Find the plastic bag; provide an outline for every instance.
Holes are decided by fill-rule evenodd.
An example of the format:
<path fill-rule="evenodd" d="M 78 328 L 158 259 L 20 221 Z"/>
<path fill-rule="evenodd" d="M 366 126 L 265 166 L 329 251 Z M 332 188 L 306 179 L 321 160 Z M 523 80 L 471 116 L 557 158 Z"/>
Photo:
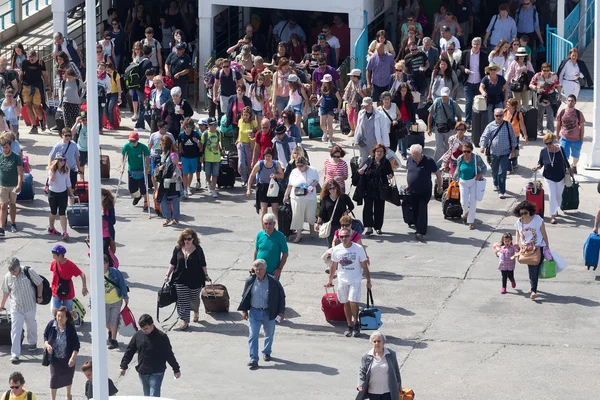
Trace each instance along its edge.
<path fill-rule="evenodd" d="M 476 185 L 477 201 L 482 201 L 484 197 L 486 186 L 486 180 L 483 176 L 482 179 L 477 181 L 476 180 Z"/>
<path fill-rule="evenodd" d="M 552 256 L 553 259 L 556 264 L 556 273 L 560 273 L 561 272 L 567 268 L 567 265 L 563 258 L 557 253 L 555 252 L 551 252 Z"/>
<path fill-rule="evenodd" d="M 278 197 L 279 193 L 280 190 L 279 185 L 275 179 L 271 178 L 267 192 L 267 197 Z"/>
<path fill-rule="evenodd" d="M 554 261 L 550 261 L 544 260 L 539 270 L 539 278 L 542 279 L 548 279 L 555 278 L 556 276 L 556 262 Z"/>
<path fill-rule="evenodd" d="M 386 157 L 390 163 L 392 167 L 392 169 L 397 169 L 402 166 L 401 165 L 401 161 L 397 154 L 390 149 L 388 148 L 386 153 Z"/>
<path fill-rule="evenodd" d="M 121 336 L 132 337 L 138 329 L 135 320 L 135 318 L 132 313 L 128 306 L 125 306 L 121 312 L 119 316 L 118 327 L 118 332 Z"/>

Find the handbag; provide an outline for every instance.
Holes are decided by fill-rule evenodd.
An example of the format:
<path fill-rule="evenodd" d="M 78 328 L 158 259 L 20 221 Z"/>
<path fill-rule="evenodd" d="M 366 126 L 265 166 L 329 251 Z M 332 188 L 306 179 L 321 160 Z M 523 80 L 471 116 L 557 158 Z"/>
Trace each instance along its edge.
<path fill-rule="evenodd" d="M 399 395 L 399 399 L 402 400 L 413 400 L 415 396 L 415 394 L 413 390 L 408 388 L 400 388 Z"/>
<path fill-rule="evenodd" d="M 487 180 L 483 177 L 481 178 L 483 179 L 476 181 L 476 185 L 477 201 L 482 201 L 485 193 L 486 185 Z"/>
<path fill-rule="evenodd" d="M 275 179 L 271 178 L 267 192 L 267 197 L 278 197 L 279 193 L 280 190 L 279 185 Z"/>
<path fill-rule="evenodd" d="M 177 302 L 177 293 L 174 285 L 169 282 L 164 282 L 161 288 L 158 292 L 157 297 L 157 320 L 160 324 L 159 313 L 159 309 L 165 307 L 169 305 Z M 171 315 L 162 322 L 166 321 L 172 317 L 176 309 L 176 304 Z"/>
<path fill-rule="evenodd" d="M 552 261 L 545 260 L 539 270 L 539 278 L 542 279 L 548 279 L 555 278 L 557 273 L 556 268 L 556 261 L 552 260 Z"/>
<path fill-rule="evenodd" d="M 55 270 L 57 275 L 59 279 L 59 283 L 57 287 L 56 292 L 57 296 L 62 299 L 66 298 L 69 295 L 70 291 L 70 280 L 64 280 L 60 277 L 59 270 L 59 265 L 57 261 L 55 265 Z"/>
<path fill-rule="evenodd" d="M 537 245 L 533 249 L 523 248 L 521 250 L 518 254 L 518 261 L 520 264 L 531 265 L 539 265 L 541 258 L 541 250 Z"/>
<path fill-rule="evenodd" d="M 319 228 L 319 237 L 322 238 L 328 238 L 331 232 L 331 225 L 333 218 L 333 216 L 337 207 L 339 200 L 339 196 L 335 203 L 333 211 L 329 221 L 321 224 Z"/>
<path fill-rule="evenodd" d="M 305 196 L 307 193 L 307 189 L 299 186 L 300 187 L 294 187 L 294 192 L 295 196 Z"/>
<path fill-rule="evenodd" d="M 382 326 L 381 315 L 381 310 L 375 307 L 374 303 L 371 289 L 367 289 L 367 303 L 366 307 L 362 309 L 359 313 L 359 318 L 360 328 L 363 330 L 375 330 Z"/>
<path fill-rule="evenodd" d="M 365 229 L 364 225 L 361 220 L 356 219 L 356 218 L 353 212 L 351 212 L 351 214 L 353 218 L 351 226 L 352 231 L 361 234 L 363 233 Z"/>
<path fill-rule="evenodd" d="M 401 206 L 401 196 L 394 176 L 392 183 L 381 189 L 382 199 L 396 206 Z"/>
<path fill-rule="evenodd" d="M 42 359 L 42 363 L 41 364 L 46 367 L 50 365 L 49 353 L 48 352 L 46 348 L 44 348 Z"/>

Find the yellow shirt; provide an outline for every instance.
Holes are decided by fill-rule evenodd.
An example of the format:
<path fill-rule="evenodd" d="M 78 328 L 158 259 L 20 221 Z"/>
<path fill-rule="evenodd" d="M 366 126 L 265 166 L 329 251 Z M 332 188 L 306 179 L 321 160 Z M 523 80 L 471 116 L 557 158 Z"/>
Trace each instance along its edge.
<path fill-rule="evenodd" d="M 239 132 L 238 137 L 238 141 L 244 143 L 250 143 L 250 139 L 248 134 L 248 130 L 250 130 L 256 132 L 258 125 L 257 121 L 254 119 L 252 119 L 251 122 L 245 122 L 241 119 L 238 123 Z"/>
<path fill-rule="evenodd" d="M 113 304 L 121 300 L 121 299 L 118 294 L 117 288 L 111 283 L 104 279 L 105 295 L 105 303 L 108 304 Z M 108 278 L 108 270 L 104 275 L 104 276 Z"/>
<path fill-rule="evenodd" d="M 27 396 L 28 392 L 27 390 L 24 390 L 22 394 L 18 396 L 14 396 L 14 395 L 11 390 L 9 400 L 27 400 Z M 2 394 L 2 400 L 4 400 L 6 391 L 3 393 Z M 36 398 L 34 394 L 33 393 L 31 399 L 34 400 L 36 400 Z"/>
<path fill-rule="evenodd" d="M 109 75 L 111 79 L 111 87 L 109 91 L 108 92 L 109 94 L 113 94 L 118 93 L 118 86 L 117 82 L 120 80 L 120 76 L 118 72 L 114 71 L 113 72 L 113 73 Z"/>

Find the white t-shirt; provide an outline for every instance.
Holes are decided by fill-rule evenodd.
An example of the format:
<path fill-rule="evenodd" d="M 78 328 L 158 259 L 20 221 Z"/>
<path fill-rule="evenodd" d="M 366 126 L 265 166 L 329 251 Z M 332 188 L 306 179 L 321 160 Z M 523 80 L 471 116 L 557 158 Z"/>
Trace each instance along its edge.
<path fill-rule="evenodd" d="M 336 36 L 332 36 L 331 38 L 326 40 L 330 47 L 334 49 L 337 49 L 341 47 L 339 40 Z"/>
<path fill-rule="evenodd" d="M 382 394 L 390 392 L 389 385 L 389 378 L 388 380 L 389 372 L 389 366 L 385 354 L 380 360 L 373 358 L 371 369 L 371 373 L 368 390 L 368 393 L 373 394 Z"/>
<path fill-rule="evenodd" d="M 352 283 L 361 280 L 363 272 L 361 262 L 365 262 L 367 258 L 364 248 L 356 243 L 353 243 L 349 248 L 345 248 L 343 244 L 336 245 L 332 250 L 331 260 L 338 263 L 338 280 L 348 283 Z"/>
<path fill-rule="evenodd" d="M 396 104 L 392 102 L 389 110 L 385 110 L 389 116 L 390 118 L 384 113 L 383 106 L 383 105 L 377 107 L 378 111 L 380 111 L 384 117 L 385 124 L 385 132 L 390 132 L 391 123 L 390 119 L 395 120 L 397 119 L 398 108 Z"/>
<path fill-rule="evenodd" d="M 452 42 L 454 43 L 456 49 L 460 50 L 461 46 L 460 47 L 460 43 L 458 40 L 455 36 L 453 36 L 448 40 L 446 40 L 446 39 L 442 37 L 440 40 L 440 50 L 442 51 L 446 51 L 447 43 Z"/>
<path fill-rule="evenodd" d="M 296 168 L 292 171 L 289 178 L 289 184 L 294 188 L 303 185 L 310 185 L 314 181 L 319 181 L 319 176 L 318 172 L 315 168 L 309 167 L 303 172 Z M 308 199 L 316 199 L 316 188 L 313 186 L 308 186 L 308 193 L 304 196 L 296 196 L 293 188 L 290 193 L 290 197 L 294 199 L 298 197 L 304 197 Z"/>
<path fill-rule="evenodd" d="M 542 236 L 541 227 L 543 220 L 537 213 L 529 224 L 522 224 L 520 217 L 515 224 L 515 226 L 520 236 L 520 240 L 521 244 L 530 245 L 534 245 L 540 247 L 547 246 Z"/>

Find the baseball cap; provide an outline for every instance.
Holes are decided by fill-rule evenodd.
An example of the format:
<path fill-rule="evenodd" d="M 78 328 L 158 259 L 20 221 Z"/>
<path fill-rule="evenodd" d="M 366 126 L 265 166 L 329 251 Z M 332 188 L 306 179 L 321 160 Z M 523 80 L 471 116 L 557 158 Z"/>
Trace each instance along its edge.
<path fill-rule="evenodd" d="M 446 97 L 450 95 L 450 89 L 447 87 L 443 87 L 441 91 L 441 95 L 442 97 Z"/>
<path fill-rule="evenodd" d="M 185 42 L 181 42 L 176 45 L 176 49 L 179 50 L 184 49 L 186 48 L 186 44 Z"/>
<path fill-rule="evenodd" d="M 217 122 L 216 118 L 212 117 L 210 117 L 206 120 L 206 124 L 209 125 L 213 125 L 217 124 Z"/>
<path fill-rule="evenodd" d="M 351 76 L 355 76 L 359 77 L 363 74 L 362 73 L 360 69 L 353 69 L 346 75 Z"/>
<path fill-rule="evenodd" d="M 208 120 L 206 119 L 201 119 L 199 122 L 200 125 L 208 125 Z"/>
<path fill-rule="evenodd" d="M 51 249 L 52 253 L 56 253 L 61 255 L 65 255 L 67 251 L 65 247 L 59 244 L 57 244 Z"/>
<path fill-rule="evenodd" d="M 364 97 L 361 105 L 364 106 L 368 106 L 373 104 L 373 99 L 370 97 Z"/>
<path fill-rule="evenodd" d="M 287 79 L 288 83 L 289 82 L 295 83 L 298 82 L 298 76 L 295 74 L 290 74 Z"/>
<path fill-rule="evenodd" d="M 135 141 L 139 140 L 139 136 L 138 132 L 134 131 L 129 134 L 129 140 L 135 140 Z"/>
<path fill-rule="evenodd" d="M 332 75 L 330 74 L 325 74 L 321 80 L 321 82 L 332 82 Z"/>

